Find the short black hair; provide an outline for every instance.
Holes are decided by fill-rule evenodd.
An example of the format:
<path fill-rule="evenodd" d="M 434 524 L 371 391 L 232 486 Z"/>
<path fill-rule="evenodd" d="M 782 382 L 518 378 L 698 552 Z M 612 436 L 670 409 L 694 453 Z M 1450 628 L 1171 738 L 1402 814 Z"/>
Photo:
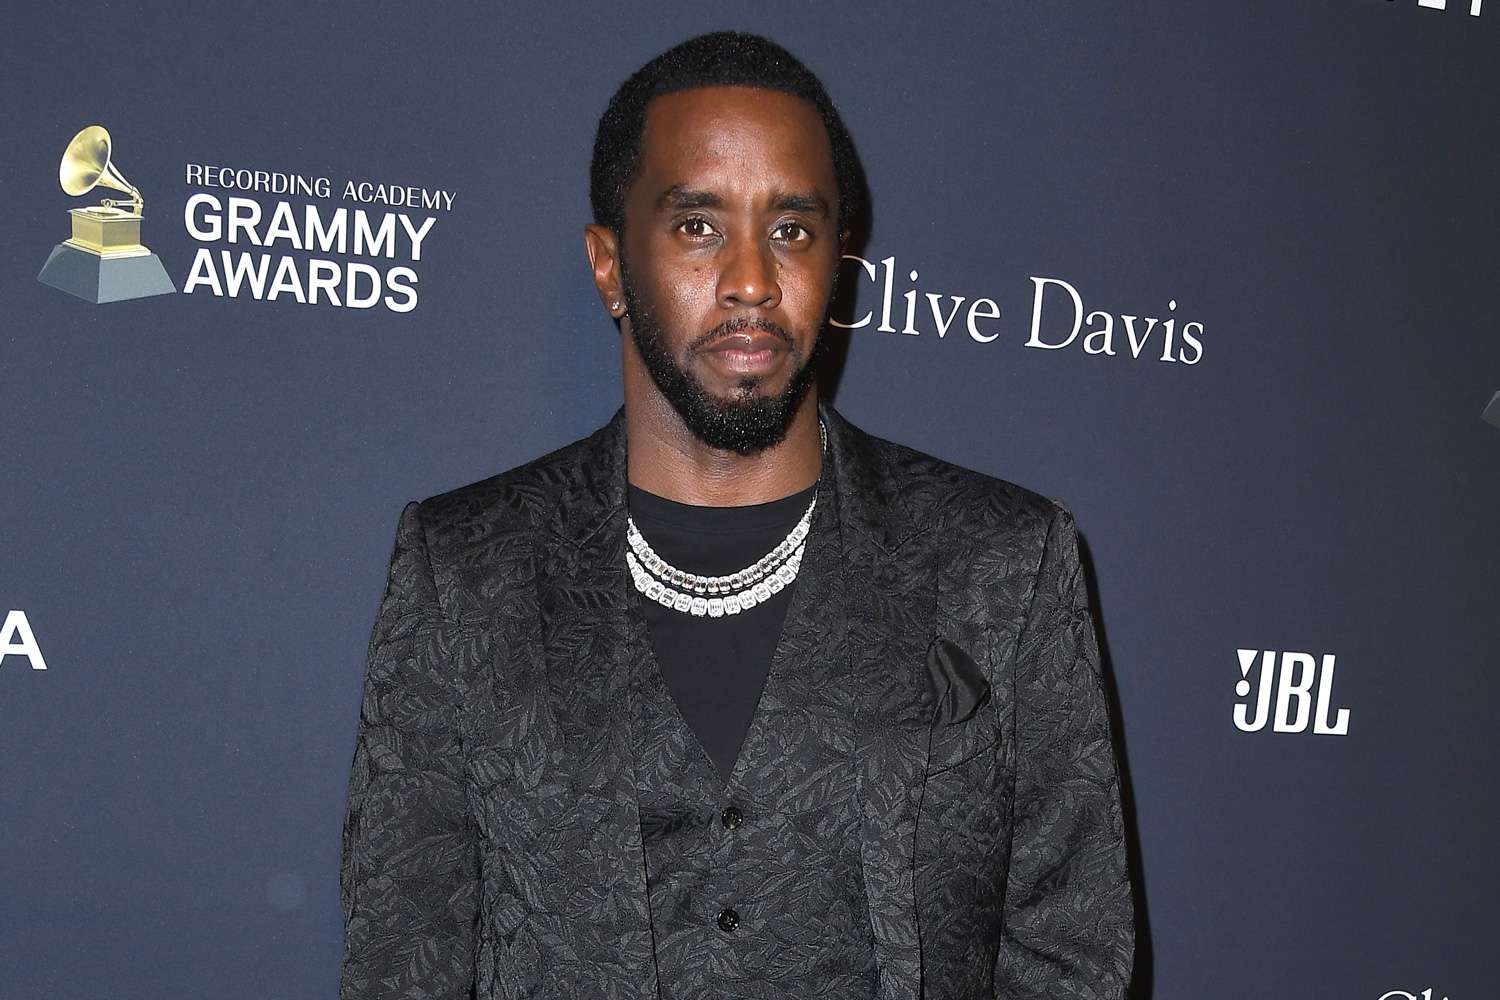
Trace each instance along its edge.
<path fill-rule="evenodd" d="M 590 201 L 595 223 L 623 233 L 625 193 L 638 172 L 647 107 L 652 98 L 689 89 L 717 86 L 747 86 L 777 91 L 809 100 L 818 111 L 828 135 L 837 185 L 839 229 L 851 229 L 864 207 L 864 180 L 851 139 L 836 107 L 816 75 L 786 49 L 763 36 L 735 31 L 718 31 L 693 37 L 658 55 L 632 74 L 616 91 L 598 123 L 590 168 Z"/>

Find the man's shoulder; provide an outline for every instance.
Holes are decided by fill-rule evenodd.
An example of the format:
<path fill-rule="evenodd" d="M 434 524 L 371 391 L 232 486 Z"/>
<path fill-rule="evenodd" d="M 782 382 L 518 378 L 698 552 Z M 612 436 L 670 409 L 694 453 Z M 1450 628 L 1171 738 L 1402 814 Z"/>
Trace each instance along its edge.
<path fill-rule="evenodd" d="M 440 551 L 506 540 L 520 533 L 530 533 L 544 528 L 548 512 L 554 510 L 562 495 L 575 484 L 586 461 L 586 453 L 605 428 L 599 430 L 518 465 L 476 481 L 434 494 L 419 502 L 421 521 L 426 531 L 429 546 Z"/>
<path fill-rule="evenodd" d="M 1013 481 L 946 460 L 916 448 L 852 428 L 874 460 L 880 487 L 892 491 L 916 527 L 929 529 L 990 530 L 1001 533 L 1030 535 L 1040 530 L 1044 536 L 1048 526 L 1060 512 L 1070 517 L 1064 503 Z"/>

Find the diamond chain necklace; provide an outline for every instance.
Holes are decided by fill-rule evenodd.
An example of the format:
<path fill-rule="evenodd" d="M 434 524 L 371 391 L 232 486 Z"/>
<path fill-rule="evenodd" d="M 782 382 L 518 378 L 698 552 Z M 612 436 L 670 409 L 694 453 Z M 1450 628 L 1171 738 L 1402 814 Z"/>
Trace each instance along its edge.
<path fill-rule="evenodd" d="M 637 590 L 645 596 L 670 609 L 696 616 L 720 617 L 748 610 L 768 600 L 795 580 L 801 563 L 816 501 L 815 494 L 806 511 L 784 539 L 763 557 L 738 572 L 720 576 L 706 576 L 684 572 L 660 557 L 645 540 L 633 518 L 627 512 L 627 564 Z M 826 429 L 820 418 L 819 425 L 821 448 L 827 455 Z"/>

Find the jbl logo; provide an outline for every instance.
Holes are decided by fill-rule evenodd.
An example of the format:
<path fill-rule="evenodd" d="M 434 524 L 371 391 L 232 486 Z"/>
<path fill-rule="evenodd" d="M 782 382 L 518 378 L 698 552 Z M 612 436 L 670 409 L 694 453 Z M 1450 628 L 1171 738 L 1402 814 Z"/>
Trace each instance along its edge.
<path fill-rule="evenodd" d="M 1330 710 L 1335 663 L 1334 654 L 1323 654 L 1321 664 L 1310 654 L 1299 652 L 1283 652 L 1237 649 L 1241 676 L 1235 687 L 1237 697 L 1248 700 L 1255 686 L 1259 686 L 1252 718 L 1249 701 L 1234 705 L 1233 717 L 1236 727 L 1243 732 L 1258 732 L 1272 719 L 1271 698 L 1273 690 L 1277 693 L 1272 731 L 1292 733 L 1311 731 L 1316 734 L 1347 735 L 1350 713 L 1348 708 L 1338 708 L 1335 717 L 1330 721 Z M 1258 658 L 1260 662 L 1258 676 L 1252 684 L 1252 672 Z M 1313 710 L 1312 693 L 1315 682 L 1317 687 L 1316 714 Z"/>

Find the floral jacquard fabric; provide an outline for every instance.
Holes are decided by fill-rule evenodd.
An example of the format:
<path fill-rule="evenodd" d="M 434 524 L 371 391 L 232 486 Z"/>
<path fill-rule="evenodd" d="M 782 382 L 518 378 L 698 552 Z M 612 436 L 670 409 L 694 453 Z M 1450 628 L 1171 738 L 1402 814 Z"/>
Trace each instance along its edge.
<path fill-rule="evenodd" d="M 819 1000 L 870 1000 L 878 978 L 872 929 L 863 885 L 857 779 L 853 758 L 855 698 L 859 688 L 850 675 L 843 630 L 841 576 L 836 572 L 816 572 L 814 566 L 840 564 L 839 541 L 831 483 L 821 479 L 806 551 L 751 724 L 727 783 L 680 714 L 657 664 L 648 630 L 632 622 L 631 649 L 642 714 L 638 730 L 637 779 L 656 965 L 663 1000 L 803 1000 L 814 982 Z M 726 932 L 717 919 L 728 910 L 737 922 Z"/>
<path fill-rule="evenodd" d="M 875 998 L 1123 998 L 1133 953 L 1133 921 L 1115 753 L 1072 515 L 1063 506 L 1022 488 L 863 433 L 822 402 L 833 474 L 829 524 L 839 557 L 806 564 L 796 586 L 839 597 L 802 608 L 802 641 L 783 641 L 786 672 L 832 669 L 843 682 L 818 707 L 820 753 L 805 756 L 794 703 L 755 720 L 739 772 L 786 780 L 777 800 L 804 795 L 812 813 L 852 793 L 852 804 L 827 816 L 833 858 L 857 858 Z M 625 565 L 625 443 L 622 411 L 596 433 L 523 466 L 405 508 L 369 649 L 343 836 L 341 879 L 345 937 L 341 1000 L 672 997 L 648 894 L 646 838 L 652 835 L 651 760 L 644 757 L 640 623 Z M 963 717 L 944 718 L 926 658 L 940 639 L 983 669 L 988 695 Z M 761 820 L 791 825 L 773 850 L 800 851 L 799 810 L 782 807 Z M 841 629 L 840 657 L 827 658 L 818 626 Z M 759 993 L 743 978 L 732 995 L 784 995 L 770 985 Z M 861 956 L 828 953 L 832 966 Z M 861 935 L 831 937 L 834 950 Z M 781 865 L 795 883 L 796 858 Z"/>

